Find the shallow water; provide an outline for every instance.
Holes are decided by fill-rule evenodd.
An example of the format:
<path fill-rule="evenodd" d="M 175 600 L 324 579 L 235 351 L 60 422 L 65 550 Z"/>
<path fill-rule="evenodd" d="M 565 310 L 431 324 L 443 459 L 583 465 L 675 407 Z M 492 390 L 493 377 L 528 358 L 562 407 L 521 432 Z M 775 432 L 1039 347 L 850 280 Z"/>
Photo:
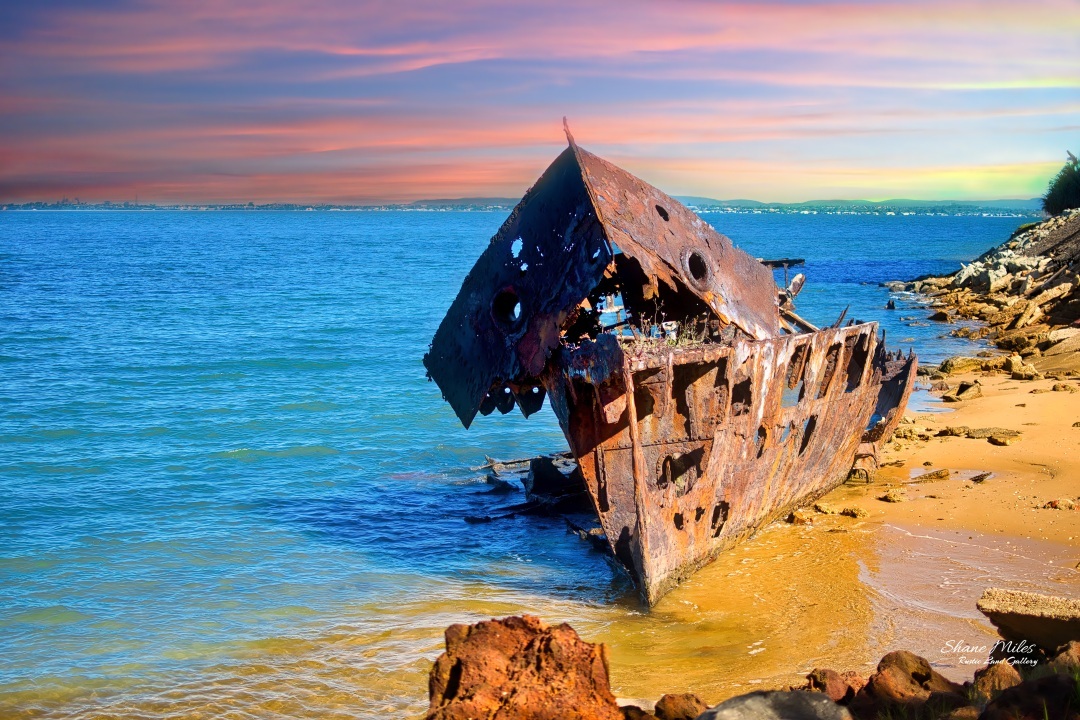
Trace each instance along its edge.
<path fill-rule="evenodd" d="M 614 684 L 624 695 L 650 695 L 692 687 L 714 700 L 755 678 L 785 677 L 819 657 L 867 663 L 865 632 L 877 632 L 874 543 L 772 530 L 700 574 L 646 614 L 626 579 L 603 554 L 590 550 L 557 519 L 520 517 L 479 526 L 461 521 L 521 498 L 492 495 L 475 467 L 485 456 L 521 457 L 566 447 L 551 414 L 482 418 L 466 433 L 425 376 L 420 358 L 465 273 L 504 217 L 495 213 L 9 213 L 0 213 L 0 471 L 5 483 L 0 546 L 0 716 L 161 717 L 409 716 L 426 707 L 426 675 L 446 624 L 527 611 L 573 624 L 585 638 L 610 643 Z M 932 362 L 971 345 L 941 336 L 945 327 L 918 324 L 919 309 L 883 310 L 888 295 L 876 282 L 951 269 L 1007 236 L 1020 218 L 944 217 L 712 215 L 706 217 L 756 256 L 806 256 L 809 281 L 798 303 L 804 317 L 827 324 L 850 304 L 849 317 L 881 321 L 891 345 L 904 342 Z M 819 631 L 831 624 L 860 631 L 851 639 Z M 827 589 L 836 596 L 826 612 L 810 599 Z"/>

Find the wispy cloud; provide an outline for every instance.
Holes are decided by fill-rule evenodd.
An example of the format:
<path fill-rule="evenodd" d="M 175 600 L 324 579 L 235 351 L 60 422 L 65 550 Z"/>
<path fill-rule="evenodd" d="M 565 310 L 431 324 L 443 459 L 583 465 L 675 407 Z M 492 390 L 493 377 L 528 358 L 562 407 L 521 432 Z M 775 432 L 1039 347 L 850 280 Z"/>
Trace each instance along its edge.
<path fill-rule="evenodd" d="M 140 198 L 199 200 L 229 198 L 351 201 L 487 194 L 517 195 L 558 151 L 560 116 L 570 114 L 580 141 L 685 192 L 798 199 L 842 191 L 849 196 L 956 194 L 1025 195 L 1074 141 L 1080 80 L 1080 9 L 1073 0 L 1043 0 L 1022 5 L 996 0 L 729 3 L 695 0 L 520 4 L 467 0 L 460 3 L 322 0 L 302 5 L 281 1 L 131 0 L 19 8 L 0 37 L 0 201 L 69 193 L 103 196 L 142 187 Z M 983 184 L 959 180 L 969 171 L 994 179 Z"/>

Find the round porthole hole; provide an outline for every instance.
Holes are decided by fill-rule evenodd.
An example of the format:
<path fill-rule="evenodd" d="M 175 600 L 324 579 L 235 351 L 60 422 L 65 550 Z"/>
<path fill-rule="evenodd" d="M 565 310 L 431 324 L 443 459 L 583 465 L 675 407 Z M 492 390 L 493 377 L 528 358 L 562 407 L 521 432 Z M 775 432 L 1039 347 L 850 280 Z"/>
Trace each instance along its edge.
<path fill-rule="evenodd" d="M 515 330 L 520 324 L 523 316 L 523 309 L 518 295 L 511 287 L 499 292 L 493 299 L 491 309 L 492 316 L 496 323 L 505 331 Z"/>
<path fill-rule="evenodd" d="M 699 253 L 695 251 L 690 253 L 687 259 L 687 267 L 692 278 L 699 283 L 703 282 L 707 279 L 709 272 L 707 263 L 704 257 Z"/>

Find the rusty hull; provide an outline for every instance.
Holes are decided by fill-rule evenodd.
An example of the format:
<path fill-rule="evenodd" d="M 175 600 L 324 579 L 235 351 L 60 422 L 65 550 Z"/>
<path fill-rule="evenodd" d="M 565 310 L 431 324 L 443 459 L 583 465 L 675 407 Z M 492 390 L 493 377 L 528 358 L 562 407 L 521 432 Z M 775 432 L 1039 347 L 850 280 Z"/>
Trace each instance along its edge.
<path fill-rule="evenodd" d="M 615 556 L 629 569 L 646 601 L 650 605 L 705 563 L 767 523 L 831 490 L 848 476 L 858 449 L 865 469 L 874 470 L 880 443 L 895 430 L 914 380 L 915 358 L 891 357 L 878 342 L 875 323 L 761 340 L 687 348 L 597 342 L 561 354 L 548 379 L 550 401 L 578 461 Z M 881 418 L 875 417 L 883 387 L 898 392 Z"/>
<path fill-rule="evenodd" d="M 790 301 L 799 288 L 780 291 L 769 268 L 740 250 L 682 204 L 630 174 L 579 148 L 567 131 L 569 146 L 526 194 L 478 260 L 435 335 L 425 365 L 466 428 L 479 413 L 519 409 L 528 417 L 548 396 L 583 475 L 612 552 L 625 565 L 649 605 L 710 559 L 778 516 L 827 492 L 853 472 L 869 478 L 877 468 L 877 453 L 899 421 L 914 382 L 916 359 L 888 354 L 873 322 L 818 330 L 795 315 Z"/>

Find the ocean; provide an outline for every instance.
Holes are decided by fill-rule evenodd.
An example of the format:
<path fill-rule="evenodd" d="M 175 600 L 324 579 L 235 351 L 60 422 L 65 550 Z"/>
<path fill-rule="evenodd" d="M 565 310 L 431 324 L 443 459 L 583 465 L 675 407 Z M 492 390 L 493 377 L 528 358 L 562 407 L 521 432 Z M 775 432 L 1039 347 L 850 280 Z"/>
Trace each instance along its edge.
<path fill-rule="evenodd" d="M 0 212 L 0 658 L 0 717 L 413 717 L 426 709 L 426 676 L 447 624 L 528 611 L 573 624 L 586 639 L 607 641 L 613 650 L 613 682 L 621 693 L 648 692 L 635 663 L 667 665 L 653 677 L 674 691 L 723 663 L 750 628 L 719 611 L 703 619 L 699 602 L 677 592 L 651 613 L 643 611 L 627 578 L 553 518 L 520 516 L 478 526 L 462 520 L 520 500 L 521 494 L 497 495 L 477 467 L 487 455 L 506 460 L 566 449 L 549 409 L 525 421 L 519 414 L 481 418 L 466 432 L 426 376 L 420 359 L 466 273 L 506 215 L 498 212 L 67 212 Z M 805 257 L 806 288 L 796 301 L 801 315 L 818 324 L 830 324 L 846 306 L 850 317 L 882 323 L 890 347 L 913 347 L 925 363 L 976 350 L 970 341 L 954 339 L 909 297 L 889 312 L 883 281 L 950 271 L 1006 238 L 1026 217 L 796 214 L 704 214 L 705 219 L 757 257 Z M 731 663 L 751 673 L 763 657 L 741 650 Z"/>

